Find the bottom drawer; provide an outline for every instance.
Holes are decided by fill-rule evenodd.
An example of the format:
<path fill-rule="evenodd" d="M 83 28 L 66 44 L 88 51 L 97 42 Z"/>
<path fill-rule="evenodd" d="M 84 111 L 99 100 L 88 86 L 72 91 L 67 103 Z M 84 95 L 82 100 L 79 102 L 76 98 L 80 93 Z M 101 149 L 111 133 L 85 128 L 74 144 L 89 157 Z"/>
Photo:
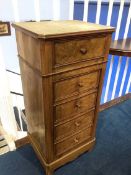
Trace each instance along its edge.
<path fill-rule="evenodd" d="M 92 128 L 91 127 L 87 129 L 83 131 L 82 131 L 76 135 L 73 136 L 68 139 L 65 140 L 57 143 L 55 143 L 55 153 L 57 156 L 62 154 L 72 149 L 73 148 L 77 147 L 78 145 L 79 147 L 79 144 L 87 140 L 91 137 L 91 132 Z"/>

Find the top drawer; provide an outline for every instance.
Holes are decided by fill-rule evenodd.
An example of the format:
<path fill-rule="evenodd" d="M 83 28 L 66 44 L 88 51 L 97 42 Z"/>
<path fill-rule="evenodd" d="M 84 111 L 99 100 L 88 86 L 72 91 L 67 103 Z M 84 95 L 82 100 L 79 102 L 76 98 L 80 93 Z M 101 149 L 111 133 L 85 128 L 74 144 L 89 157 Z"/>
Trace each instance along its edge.
<path fill-rule="evenodd" d="M 105 45 L 106 37 L 103 36 L 98 38 L 93 38 L 81 40 L 74 40 L 70 41 L 56 42 L 55 45 L 55 66 L 64 65 L 73 63 L 78 62 L 84 60 L 89 60 L 97 57 L 101 57 L 104 56 L 105 49 Z"/>

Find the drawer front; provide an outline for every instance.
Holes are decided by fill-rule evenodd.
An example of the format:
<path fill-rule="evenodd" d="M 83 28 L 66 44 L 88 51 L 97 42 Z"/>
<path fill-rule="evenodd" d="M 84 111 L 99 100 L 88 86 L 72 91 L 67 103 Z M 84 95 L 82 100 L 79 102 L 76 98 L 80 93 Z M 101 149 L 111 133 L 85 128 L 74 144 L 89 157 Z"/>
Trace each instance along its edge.
<path fill-rule="evenodd" d="M 72 148 L 76 148 L 76 147 L 83 142 L 88 140 L 91 136 L 91 130 L 92 128 L 91 127 L 81 132 L 80 133 L 73 136 L 68 139 L 65 140 L 61 142 L 55 144 L 55 153 L 57 156 L 62 154 L 72 149 Z"/>
<path fill-rule="evenodd" d="M 105 52 L 105 45 L 106 37 L 101 37 L 99 38 L 93 38 L 81 40 L 77 40 L 61 42 L 56 42 L 55 45 L 55 64 L 56 66 L 73 63 L 74 62 L 78 62 L 83 60 L 87 60 L 94 59 L 96 57 L 100 57 L 104 56 Z"/>
<path fill-rule="evenodd" d="M 62 99 L 67 98 L 70 96 L 72 96 L 76 94 L 76 95 L 80 93 L 84 93 L 82 92 L 87 91 L 93 88 L 96 88 L 98 86 L 99 80 L 99 71 L 94 71 L 96 72 L 88 73 L 85 74 L 74 78 L 70 78 L 66 80 L 60 81 L 56 83 L 55 83 L 54 87 L 55 95 L 55 100 L 57 101 Z"/>
<path fill-rule="evenodd" d="M 75 133 L 80 131 L 81 130 L 85 128 L 89 128 L 92 124 L 93 126 L 94 115 L 94 111 L 92 111 L 90 112 L 85 114 L 78 118 L 68 122 L 67 123 L 56 126 L 55 126 L 54 130 L 55 136 L 55 140 L 59 140 L 66 137 L 71 135 Z"/>
<path fill-rule="evenodd" d="M 87 95 L 83 97 L 81 97 L 77 99 L 75 99 L 69 102 L 63 103 L 65 104 L 60 104 L 56 106 L 55 107 L 55 122 L 60 122 L 58 121 L 66 120 L 70 118 L 70 119 L 72 118 L 81 112 L 88 112 L 88 110 L 94 107 L 96 103 L 96 97 L 97 93 L 94 93 Z"/>

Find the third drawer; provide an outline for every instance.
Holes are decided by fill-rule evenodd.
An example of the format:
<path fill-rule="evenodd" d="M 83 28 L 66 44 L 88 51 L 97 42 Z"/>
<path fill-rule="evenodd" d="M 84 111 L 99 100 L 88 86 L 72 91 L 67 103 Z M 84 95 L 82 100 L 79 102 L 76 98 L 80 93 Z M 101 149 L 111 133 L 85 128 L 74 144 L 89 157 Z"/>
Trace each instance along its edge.
<path fill-rule="evenodd" d="M 65 121 L 78 117 L 76 116 L 81 114 L 80 113 L 88 112 L 89 111 L 95 107 L 96 103 L 97 92 L 93 92 L 93 93 L 78 97 L 77 99 L 74 99 L 70 101 L 54 106 L 55 108 L 54 113 L 55 111 L 55 118 L 54 122 L 57 123 L 62 122 L 60 121 Z"/>

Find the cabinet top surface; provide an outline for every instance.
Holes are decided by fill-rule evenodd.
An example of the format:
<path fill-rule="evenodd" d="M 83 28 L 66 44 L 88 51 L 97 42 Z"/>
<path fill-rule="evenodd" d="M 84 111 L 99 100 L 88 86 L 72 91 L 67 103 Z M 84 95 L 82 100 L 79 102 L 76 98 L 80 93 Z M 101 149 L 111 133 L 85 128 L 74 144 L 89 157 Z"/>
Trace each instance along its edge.
<path fill-rule="evenodd" d="M 19 22 L 11 24 L 18 30 L 22 30 L 24 32 L 32 34 L 34 37 L 39 38 L 51 38 L 63 36 L 68 35 L 76 35 L 92 33 L 107 32 L 113 32 L 114 30 L 114 28 L 112 27 L 106 26 L 90 23 L 85 22 L 81 21 L 73 20 L 69 20 L 65 21 L 52 21 L 34 22 Z"/>

